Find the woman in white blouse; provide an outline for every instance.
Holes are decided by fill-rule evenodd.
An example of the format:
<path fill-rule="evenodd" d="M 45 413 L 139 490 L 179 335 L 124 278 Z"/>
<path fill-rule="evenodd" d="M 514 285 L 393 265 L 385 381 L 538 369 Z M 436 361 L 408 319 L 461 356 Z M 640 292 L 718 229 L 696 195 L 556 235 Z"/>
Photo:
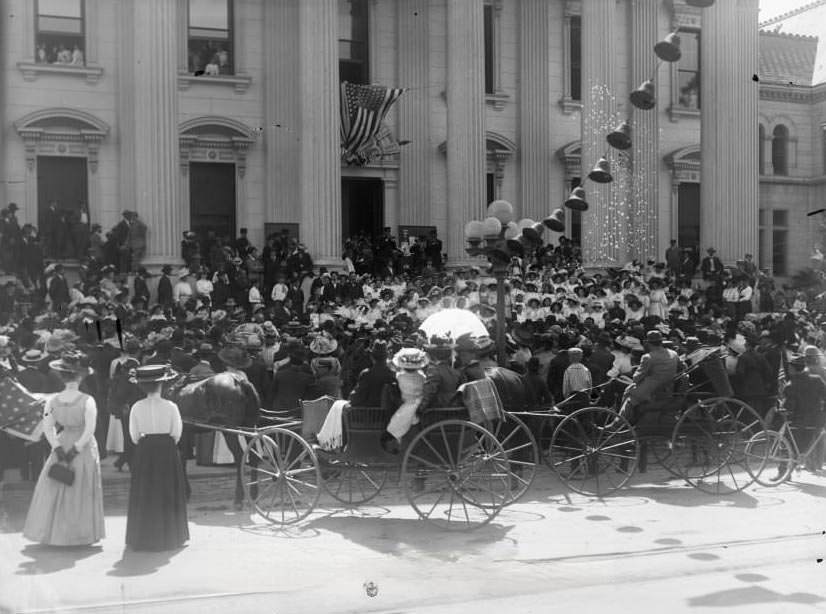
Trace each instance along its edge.
<path fill-rule="evenodd" d="M 134 550 L 159 551 L 179 548 L 189 539 L 186 505 L 185 482 L 181 461 L 176 444 L 181 437 L 183 425 L 177 405 L 161 397 L 162 383 L 178 376 L 168 365 L 148 365 L 136 368 L 133 380 L 147 396 L 133 405 L 129 416 L 129 434 L 136 446 L 133 462 L 127 521 L 126 544 Z"/>

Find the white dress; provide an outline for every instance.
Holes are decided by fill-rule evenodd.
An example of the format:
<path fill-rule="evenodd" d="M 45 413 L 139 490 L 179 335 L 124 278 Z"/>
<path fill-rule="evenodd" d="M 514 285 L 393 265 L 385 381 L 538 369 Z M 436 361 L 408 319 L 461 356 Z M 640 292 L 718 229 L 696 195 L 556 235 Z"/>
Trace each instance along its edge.
<path fill-rule="evenodd" d="M 386 430 L 400 441 L 413 425 L 419 423 L 416 414 L 416 410 L 422 398 L 425 379 L 425 374 L 419 370 L 407 370 L 398 373 L 396 377 L 402 399 L 402 403 L 393 415 Z"/>

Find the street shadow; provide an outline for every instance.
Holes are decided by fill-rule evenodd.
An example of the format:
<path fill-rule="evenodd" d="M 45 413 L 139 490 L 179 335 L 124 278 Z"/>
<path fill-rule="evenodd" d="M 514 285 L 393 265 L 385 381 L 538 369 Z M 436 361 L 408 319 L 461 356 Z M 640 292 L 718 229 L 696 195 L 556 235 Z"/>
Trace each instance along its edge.
<path fill-rule="evenodd" d="M 148 575 L 167 565 L 173 557 L 184 550 L 186 545 L 177 549 L 159 552 L 137 552 L 132 550 L 128 547 L 124 549 L 121 560 L 117 561 L 111 570 L 107 572 L 107 576 L 124 577 L 128 577 Z"/>
<path fill-rule="evenodd" d="M 789 484 L 801 492 L 805 494 L 820 498 L 826 498 L 826 487 L 819 485 L 802 482 L 797 482 L 791 481 Z"/>
<path fill-rule="evenodd" d="M 771 603 L 780 603 L 813 605 L 825 601 L 824 597 L 811 593 L 793 593 L 785 594 L 771 590 L 761 586 L 744 587 L 714 592 L 688 599 L 688 605 L 692 607 L 730 607 Z"/>
<path fill-rule="evenodd" d="M 31 560 L 21 562 L 17 571 L 16 575 L 36 575 L 49 574 L 72 568 L 80 561 L 102 552 L 102 546 L 51 546 L 39 544 L 25 546 L 20 553 Z"/>
<path fill-rule="evenodd" d="M 313 520 L 308 524 L 309 528 L 337 533 L 349 541 L 382 554 L 387 554 L 399 557 L 408 556 L 411 548 L 434 558 L 448 562 L 456 562 L 463 557 L 494 543 L 506 540 L 513 526 L 506 526 L 496 523 L 489 523 L 474 530 L 450 532 L 430 525 L 420 519 L 339 517 L 327 515 Z"/>
<path fill-rule="evenodd" d="M 610 498 L 637 497 L 642 497 L 652 500 L 659 504 L 685 508 L 704 507 L 714 505 L 744 509 L 756 509 L 759 503 L 758 499 L 744 491 L 733 492 L 729 494 L 713 495 L 688 487 L 664 487 L 636 486 L 611 493 Z"/>

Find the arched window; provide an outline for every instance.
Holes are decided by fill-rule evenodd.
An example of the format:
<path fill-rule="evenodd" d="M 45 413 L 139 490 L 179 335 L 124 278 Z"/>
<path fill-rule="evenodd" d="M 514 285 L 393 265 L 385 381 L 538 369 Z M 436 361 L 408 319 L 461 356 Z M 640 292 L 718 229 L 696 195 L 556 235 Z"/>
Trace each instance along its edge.
<path fill-rule="evenodd" d="M 787 127 L 781 124 L 775 127 L 773 132 L 772 147 L 772 164 L 775 175 L 788 175 L 788 152 L 789 132 Z"/>
<path fill-rule="evenodd" d="M 765 154 L 764 150 L 765 138 L 765 129 L 763 125 L 759 123 L 758 146 L 758 164 L 759 174 L 761 175 L 765 174 Z"/>

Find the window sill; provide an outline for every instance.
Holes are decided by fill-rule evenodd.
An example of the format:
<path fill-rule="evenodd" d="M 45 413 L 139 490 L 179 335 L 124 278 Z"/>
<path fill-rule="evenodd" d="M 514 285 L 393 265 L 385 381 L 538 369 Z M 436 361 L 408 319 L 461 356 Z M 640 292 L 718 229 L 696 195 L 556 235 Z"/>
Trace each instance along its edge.
<path fill-rule="evenodd" d="M 511 96 L 502 91 L 498 91 L 493 93 L 486 93 L 485 98 L 486 104 L 492 106 L 497 111 L 502 111 L 505 107 L 506 103 L 510 100 Z"/>
<path fill-rule="evenodd" d="M 565 114 L 571 114 L 577 111 L 581 111 L 582 107 L 582 102 L 577 100 L 573 100 L 571 97 L 566 96 L 559 100 L 559 104 Z"/>
<path fill-rule="evenodd" d="M 233 87 L 236 93 L 243 94 L 248 90 L 252 81 L 252 76 L 242 74 L 230 75 L 208 76 L 204 75 L 196 76 L 188 72 L 179 72 L 178 77 L 178 82 L 179 90 L 186 90 L 193 84 L 215 85 L 229 87 Z"/>
<path fill-rule="evenodd" d="M 34 81 L 42 74 L 53 74 L 78 77 L 84 78 L 88 84 L 95 84 L 99 81 L 103 74 L 103 68 L 98 66 L 85 66 L 63 65 L 49 64 L 30 62 L 18 62 L 17 66 L 26 81 Z"/>
<path fill-rule="evenodd" d="M 669 109 L 670 118 L 672 122 L 679 122 L 681 118 L 700 118 L 701 113 L 699 109 L 694 109 L 683 107 L 672 106 Z"/>

